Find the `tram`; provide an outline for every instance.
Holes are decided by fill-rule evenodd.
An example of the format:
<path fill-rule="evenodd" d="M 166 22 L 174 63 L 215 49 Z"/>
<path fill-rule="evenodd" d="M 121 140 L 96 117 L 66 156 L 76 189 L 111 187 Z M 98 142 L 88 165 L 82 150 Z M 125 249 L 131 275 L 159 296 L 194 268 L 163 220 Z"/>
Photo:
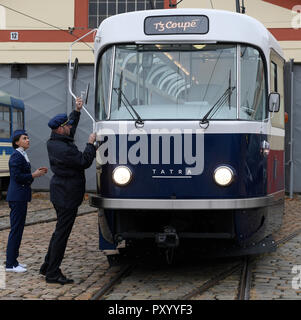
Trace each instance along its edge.
<path fill-rule="evenodd" d="M 221 243 L 221 252 L 228 254 L 252 254 L 274 249 L 271 234 L 280 227 L 284 210 L 284 90 L 283 71 L 285 62 L 281 48 L 269 31 L 258 21 L 246 15 L 227 11 L 198 9 L 168 9 L 125 13 L 110 17 L 103 21 L 97 31 L 95 39 L 95 126 L 99 147 L 97 151 L 97 193 L 90 196 L 90 204 L 99 210 L 99 241 L 101 250 L 115 250 L 121 242 L 134 248 L 148 245 L 168 249 L 175 249 L 185 243 L 194 248 L 201 248 L 203 243 Z M 232 243 L 225 249 L 225 243 Z"/>
<path fill-rule="evenodd" d="M 9 182 L 9 168 L 8 164 L 10 156 L 14 150 L 12 146 L 12 134 L 14 130 L 20 129 L 24 129 L 24 103 L 23 101 L 4 92 L 0 90 L 0 192 L 7 190 Z"/>

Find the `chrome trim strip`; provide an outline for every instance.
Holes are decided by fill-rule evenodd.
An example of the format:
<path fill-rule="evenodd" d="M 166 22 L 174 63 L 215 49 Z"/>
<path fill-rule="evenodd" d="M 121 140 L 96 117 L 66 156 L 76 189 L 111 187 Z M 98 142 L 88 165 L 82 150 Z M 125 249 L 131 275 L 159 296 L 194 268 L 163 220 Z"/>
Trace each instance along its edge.
<path fill-rule="evenodd" d="M 125 209 L 123 210 L 132 209 L 155 210 L 198 210 L 202 209 L 211 210 L 225 209 L 223 210 L 238 209 L 248 209 L 268 206 L 273 204 L 277 201 L 282 200 L 284 201 L 284 190 L 283 190 L 267 196 L 253 198 L 231 199 L 137 199 L 105 198 L 95 195 L 90 195 L 90 205 L 95 207 L 109 209 Z"/>

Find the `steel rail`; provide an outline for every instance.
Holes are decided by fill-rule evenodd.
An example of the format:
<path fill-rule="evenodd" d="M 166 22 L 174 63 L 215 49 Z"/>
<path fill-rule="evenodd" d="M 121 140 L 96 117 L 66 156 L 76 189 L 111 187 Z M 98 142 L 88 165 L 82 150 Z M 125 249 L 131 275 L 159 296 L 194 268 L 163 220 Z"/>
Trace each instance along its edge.
<path fill-rule="evenodd" d="M 104 298 L 105 294 L 109 292 L 118 281 L 120 280 L 132 270 L 135 266 L 135 264 L 126 264 L 128 265 L 124 265 L 118 273 L 107 283 L 89 299 L 92 300 L 104 300 Z"/>
<path fill-rule="evenodd" d="M 251 266 L 251 260 L 249 256 L 246 256 L 244 260 L 244 263 L 242 269 L 239 285 L 238 290 L 237 300 L 249 300 L 250 296 L 251 280 L 252 271 Z"/>
<path fill-rule="evenodd" d="M 252 265 L 255 259 L 246 256 L 243 262 L 239 263 L 225 271 L 219 274 L 215 277 L 210 279 L 200 286 L 192 290 L 188 293 L 180 297 L 176 300 L 188 300 L 197 295 L 201 295 L 216 285 L 221 281 L 225 279 L 237 271 L 241 269 L 241 275 L 238 289 L 237 300 L 250 300 L 250 293 L 252 278 Z M 278 247 L 283 244 L 297 236 L 301 233 L 301 228 L 296 231 L 288 235 L 277 241 L 275 241 L 275 245 Z"/>
<path fill-rule="evenodd" d="M 301 228 L 298 228 L 300 229 L 296 229 L 298 230 L 291 233 L 285 237 L 275 242 L 275 244 L 278 248 L 281 244 L 283 244 L 299 235 L 301 232 Z"/>
<path fill-rule="evenodd" d="M 242 263 L 239 263 L 234 266 L 219 274 L 215 277 L 207 281 L 199 287 L 196 288 L 187 294 L 178 298 L 177 300 L 188 300 L 197 295 L 201 295 L 202 294 L 208 290 L 213 287 L 221 281 L 225 279 L 229 276 L 233 274 L 235 272 L 241 269 Z"/>
<path fill-rule="evenodd" d="M 55 217 L 50 217 L 52 218 L 47 218 L 25 223 L 25 227 L 42 223 L 48 223 L 52 222 L 57 221 L 57 218 Z M 96 211 L 95 209 L 91 208 L 92 209 L 85 212 L 77 213 L 77 217 L 93 213 L 97 212 Z M 0 227 L 0 232 L 6 230 L 7 230 L 11 228 L 10 225 L 6 225 L 8 226 Z M 35 213 L 37 212 L 45 210 L 50 210 L 48 209 L 40 209 L 42 210 L 33 211 L 30 213 L 35 212 Z M 6 217 L 8 216 L 3 216 L 0 218 Z M 53 210 L 54 212 L 54 207 Z"/>

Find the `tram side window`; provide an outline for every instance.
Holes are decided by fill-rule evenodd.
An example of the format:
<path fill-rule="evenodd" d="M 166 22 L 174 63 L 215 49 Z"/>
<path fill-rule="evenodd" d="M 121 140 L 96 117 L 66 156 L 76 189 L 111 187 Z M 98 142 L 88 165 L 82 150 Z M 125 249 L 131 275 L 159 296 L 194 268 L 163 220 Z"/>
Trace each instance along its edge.
<path fill-rule="evenodd" d="M 280 128 L 284 128 L 284 61 L 276 52 L 272 51 L 271 54 L 271 59 L 270 70 L 271 68 L 270 77 L 270 92 L 278 92 L 280 95 L 280 108 L 279 112 L 272 114 L 271 115 L 272 126 Z"/>
<path fill-rule="evenodd" d="M 271 91 L 274 92 L 278 92 L 278 88 L 277 73 L 277 64 L 272 61 L 271 64 Z"/>
<path fill-rule="evenodd" d="M 16 109 L 13 108 L 13 114 L 12 112 L 13 120 L 13 131 L 20 129 L 24 129 L 24 114 L 22 110 Z"/>
<path fill-rule="evenodd" d="M 266 108 L 266 82 L 264 72 L 264 66 L 263 61 L 260 54 L 258 50 L 254 48 L 245 46 L 241 46 L 241 105 L 239 115 L 241 119 L 250 120 L 263 120 L 267 117 Z"/>
<path fill-rule="evenodd" d="M 97 75 L 98 77 L 97 82 L 98 84 L 97 89 L 98 87 L 97 97 L 97 101 L 95 113 L 98 120 L 102 120 L 106 119 L 108 112 L 108 102 L 109 94 L 108 96 L 110 81 L 110 74 L 112 59 L 113 49 L 109 48 L 102 56 L 99 62 Z"/>
<path fill-rule="evenodd" d="M 10 112 L 9 107 L 4 106 L 0 106 L 0 138 L 10 138 Z"/>

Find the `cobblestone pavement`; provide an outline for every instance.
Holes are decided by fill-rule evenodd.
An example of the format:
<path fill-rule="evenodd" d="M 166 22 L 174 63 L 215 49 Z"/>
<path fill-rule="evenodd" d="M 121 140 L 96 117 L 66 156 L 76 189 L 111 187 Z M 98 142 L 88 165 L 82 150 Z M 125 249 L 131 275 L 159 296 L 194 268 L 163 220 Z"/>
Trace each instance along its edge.
<path fill-rule="evenodd" d="M 0 299 L 59 299 L 69 300 L 72 299 L 88 299 L 103 285 L 114 275 L 114 270 L 109 269 L 106 257 L 99 251 L 98 245 L 97 212 L 85 202 L 80 208 L 79 212 L 85 213 L 85 208 L 93 212 L 77 217 L 67 245 L 65 256 L 61 267 L 63 272 L 68 276 L 74 279 L 74 284 L 62 286 L 58 284 L 47 284 L 43 276 L 39 275 L 39 269 L 42 263 L 47 250 L 50 238 L 55 227 L 55 221 L 46 223 L 35 224 L 26 226 L 24 230 L 20 251 L 19 262 L 27 264 L 28 271 L 25 273 L 5 273 L 5 289 L 0 287 Z M 45 220 L 55 217 L 55 212 L 49 200 L 45 199 L 33 199 L 29 206 L 28 215 L 29 219 L 33 222 L 37 221 L 41 218 Z M 5 259 L 6 247 L 9 229 L 0 231 L 0 261 L 2 265 Z M 0 216 L 3 217 L 9 211 L 6 203 L 1 202 Z M 39 212 L 39 216 L 34 216 L 33 210 L 45 209 Z M 7 227 L 3 222 L 2 227 Z"/>
<path fill-rule="evenodd" d="M 34 224 L 42 222 L 48 222 L 56 220 L 56 214 L 51 203 L 48 198 L 49 198 L 48 193 L 38 193 L 33 195 L 33 201 L 28 204 L 28 208 L 26 220 L 26 225 Z M 10 210 L 7 201 L 0 201 L 0 231 L 6 229 L 10 227 L 10 223 L 9 216 Z M 91 212 L 95 212 L 95 208 L 92 208 L 86 199 L 79 208 L 78 212 L 78 216 Z"/>
<path fill-rule="evenodd" d="M 283 245 L 275 252 L 257 259 L 255 266 L 253 267 L 252 278 L 251 299 L 255 300 L 286 299 L 284 300 L 295 299 L 301 300 L 301 269 L 298 271 L 298 275 L 293 273 L 293 267 L 298 265 L 301 267 L 301 234 Z M 299 287 L 298 289 L 293 289 L 292 284 L 293 278 L 297 276 L 298 277 Z"/>
<path fill-rule="evenodd" d="M 11 299 L 84 300 L 89 299 L 117 273 L 119 267 L 109 268 L 106 258 L 98 247 L 97 212 L 85 202 L 80 208 L 81 216 L 77 217 L 69 240 L 62 266 L 62 271 L 68 276 L 75 280 L 74 284 L 62 286 L 57 284 L 46 284 L 45 279 L 38 272 L 45 256 L 50 238 L 55 226 L 55 221 L 26 225 L 24 232 L 18 261 L 28 264 L 28 270 L 25 274 L 5 273 L 5 289 L 0 287 L 0 299 Z M 105 298 L 109 300 L 114 299 L 127 300 L 136 299 L 147 300 L 164 299 L 175 299 L 186 294 L 194 287 L 202 285 L 212 273 L 218 273 L 226 267 L 232 266 L 237 260 L 226 260 L 206 261 L 200 266 L 144 266 L 123 279 Z M 294 265 L 301 265 L 301 234 L 284 244 L 274 253 L 258 256 L 254 262 L 252 276 L 251 299 L 301 299 L 301 289 L 292 289 L 292 278 L 298 275 L 291 272 Z M 203 294 L 194 297 L 195 300 L 228 299 L 232 300 L 236 297 L 240 274 L 238 271 Z M 301 228 L 301 199 L 297 197 L 293 200 L 286 200 L 286 212 L 281 230 L 274 236 L 277 240 L 292 232 Z M 34 223 L 41 219 L 45 221 L 55 218 L 55 212 L 46 196 L 42 194 L 37 194 L 29 205 L 27 223 Z M 7 227 L 9 210 L 7 204 L 1 200 L 0 205 L 0 265 L 4 262 L 7 239 L 9 231 Z M 43 209 L 37 215 L 34 211 Z"/>
<path fill-rule="evenodd" d="M 256 300 L 285 299 L 283 300 L 296 299 L 301 300 L 301 233 L 298 236 L 288 241 L 280 246 L 277 251 L 269 254 L 262 255 L 256 259 L 252 274 L 252 278 L 251 299 Z M 275 240 L 279 240 L 287 235 L 300 229 L 301 229 L 301 199 L 299 195 L 294 200 L 286 199 L 285 213 L 281 230 L 274 235 Z M 297 277 L 299 288 L 293 290 L 292 283 L 294 277 Z M 298 273 L 293 273 L 293 266 L 299 266 L 300 268 Z"/>
<path fill-rule="evenodd" d="M 149 267 L 145 266 L 135 269 L 133 273 L 127 277 L 110 293 L 105 296 L 105 300 L 175 300 L 179 300 L 193 289 L 199 287 L 214 275 L 219 274 L 225 270 L 237 264 L 238 259 L 220 259 L 216 260 L 202 261 L 201 265 L 187 266 L 172 266 L 164 265 L 166 266 Z M 224 293 L 219 295 L 218 299 L 235 299 L 235 293 L 229 292 L 228 287 L 224 287 Z M 209 295 L 207 299 L 211 299 Z M 198 300 L 197 296 L 194 300 Z"/>

